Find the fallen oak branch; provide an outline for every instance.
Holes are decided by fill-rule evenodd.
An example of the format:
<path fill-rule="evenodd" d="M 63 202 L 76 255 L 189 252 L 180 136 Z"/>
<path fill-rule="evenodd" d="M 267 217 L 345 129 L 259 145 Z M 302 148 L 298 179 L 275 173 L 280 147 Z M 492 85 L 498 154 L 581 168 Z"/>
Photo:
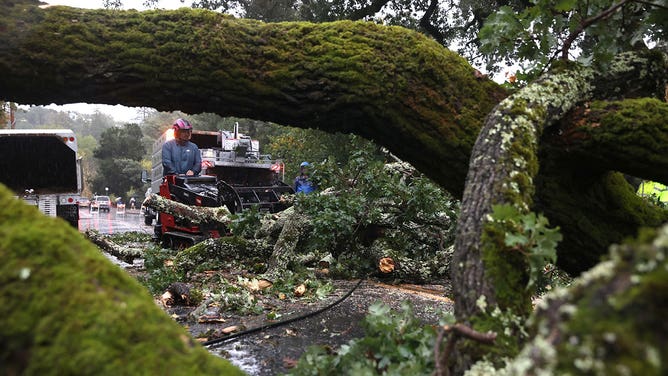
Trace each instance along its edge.
<path fill-rule="evenodd" d="M 111 240 L 103 236 L 95 230 L 88 229 L 83 233 L 90 241 L 104 251 L 127 263 L 132 264 L 135 258 L 143 258 L 143 252 L 137 249 L 125 248 L 120 246 Z"/>
<path fill-rule="evenodd" d="M 159 212 L 163 212 L 172 215 L 178 219 L 187 221 L 193 224 L 218 223 L 226 225 L 231 221 L 229 211 L 225 206 L 215 207 L 206 207 L 186 205 L 175 201 L 166 199 L 156 194 L 151 194 L 144 200 L 143 205 Z"/>

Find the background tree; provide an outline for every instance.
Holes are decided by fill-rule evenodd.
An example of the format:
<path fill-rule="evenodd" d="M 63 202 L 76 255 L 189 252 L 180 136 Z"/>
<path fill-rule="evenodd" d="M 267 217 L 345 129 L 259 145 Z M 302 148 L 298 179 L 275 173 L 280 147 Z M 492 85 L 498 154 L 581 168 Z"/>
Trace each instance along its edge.
<path fill-rule="evenodd" d="M 82 160 L 82 167 L 85 185 L 81 194 L 85 196 L 92 196 L 93 193 L 91 183 L 96 176 L 97 162 L 94 156 L 94 151 L 98 146 L 97 140 L 91 135 L 87 135 L 82 137 L 78 137 L 78 152 L 79 156 Z"/>
<path fill-rule="evenodd" d="M 587 65 L 594 63 L 601 65 L 607 65 L 614 56 L 622 52 L 646 47 L 647 43 L 651 45 L 668 40 L 668 6 L 665 1 L 607 0 L 588 1 L 574 0 L 564 1 L 540 1 L 524 4 L 520 8 L 507 5 L 500 7 L 488 17 L 480 31 L 480 50 L 489 70 L 500 63 L 511 65 L 519 64 L 522 68 L 521 73 L 523 77 L 535 78 L 557 60 L 577 60 Z"/>
<path fill-rule="evenodd" d="M 356 136 L 337 133 L 333 134 L 311 129 L 283 128 L 284 132 L 269 139 L 267 146 L 264 150 L 274 157 L 282 160 L 285 164 L 285 182 L 292 185 L 292 180 L 299 174 L 301 162 L 306 161 L 316 166 L 321 165 L 320 170 L 333 166 L 340 167 L 348 163 L 351 155 L 364 156 L 370 158 L 368 162 L 385 160 L 385 155 L 379 152 L 378 147 L 369 141 Z M 323 182 L 322 187 L 328 187 L 331 182 Z M 363 155 L 355 153 L 364 151 Z"/>
<path fill-rule="evenodd" d="M 144 157 L 146 152 L 142 142 L 143 137 L 140 127 L 136 124 L 126 124 L 121 127 L 113 127 L 106 130 L 102 133 L 99 145 L 94 151 L 94 155 L 99 163 L 96 175 L 92 182 L 92 190 L 100 195 L 108 187 L 110 192 L 122 197 L 126 196 L 130 192 L 135 192 L 141 189 L 142 183 L 140 179 L 142 168 L 141 161 Z"/>

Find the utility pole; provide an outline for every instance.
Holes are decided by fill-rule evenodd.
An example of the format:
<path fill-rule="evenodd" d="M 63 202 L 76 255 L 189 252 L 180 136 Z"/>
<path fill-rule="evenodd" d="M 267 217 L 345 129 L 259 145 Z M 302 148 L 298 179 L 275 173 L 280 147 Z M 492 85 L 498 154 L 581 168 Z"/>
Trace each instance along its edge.
<path fill-rule="evenodd" d="M 10 102 L 8 103 L 9 109 L 9 115 L 10 129 L 15 129 L 15 125 L 16 121 L 15 116 L 16 108 L 16 104 L 12 102 Z"/>

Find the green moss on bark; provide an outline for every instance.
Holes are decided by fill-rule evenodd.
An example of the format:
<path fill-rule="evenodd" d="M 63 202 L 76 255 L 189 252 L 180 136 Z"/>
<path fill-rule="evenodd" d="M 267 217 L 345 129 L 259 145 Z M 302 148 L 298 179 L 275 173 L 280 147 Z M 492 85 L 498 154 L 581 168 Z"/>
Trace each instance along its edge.
<path fill-rule="evenodd" d="M 649 230 L 641 234 L 639 238 L 624 245 L 612 246 L 609 259 L 585 273 L 570 286 L 548 294 L 538 307 L 531 327 L 532 340 L 504 369 L 496 370 L 490 361 L 480 362 L 467 375 L 526 375 L 549 374 L 626 375 L 663 375 L 668 361 L 668 347 L 666 343 L 668 328 L 665 324 L 665 318 L 668 311 L 666 304 L 668 288 L 668 225 L 664 226 L 657 231 Z"/>
<path fill-rule="evenodd" d="M 18 7 L 0 16 L 0 21 L 9 25 L 0 40 L 8 48 L 0 50 L 0 70 L 7 73 L 0 78 L 0 96 L 24 103 L 77 102 L 84 96 L 87 101 L 153 107 L 163 110 L 179 109 L 189 113 L 213 112 L 335 132 L 352 132 L 382 143 L 458 196 L 462 192 L 470 151 L 486 113 L 505 95 L 505 90 L 489 79 L 476 78 L 473 68 L 461 57 L 421 34 L 404 28 L 383 26 L 370 22 L 343 21 L 319 24 L 300 22 L 269 23 L 237 19 L 210 11 L 187 9 L 138 12 L 132 11 L 85 10 L 65 7 L 30 8 L 31 17 Z M 443 168 L 437 155 L 448 155 L 448 169 Z"/>
<path fill-rule="evenodd" d="M 559 226 L 564 237 L 558 248 L 557 262 L 560 267 L 572 274 L 579 274 L 600 261 L 609 244 L 620 243 L 624 238 L 636 235 L 637 229 L 642 226 L 658 226 L 668 221 L 668 211 L 649 204 L 637 195 L 619 172 L 602 172 L 584 167 L 580 169 L 555 169 L 550 158 L 541 160 L 547 165 L 544 170 L 550 172 L 541 175 L 537 182 L 537 210 L 543 211 L 552 224 Z"/>
<path fill-rule="evenodd" d="M 59 219 L 45 217 L 35 209 L 14 198 L 4 186 L 0 186 L 0 272 L 0 326 L 3 340 L 0 346 L 0 374 L 49 375 L 80 374 L 110 375 L 127 374 L 243 374 L 224 360 L 213 356 L 191 339 L 185 330 L 161 311 L 144 288 L 136 281 L 106 259 L 99 250 L 68 224 Z"/>
<path fill-rule="evenodd" d="M 214 270 L 223 269 L 231 263 L 240 261 L 242 260 L 247 263 L 251 263 L 255 260 L 258 263 L 263 263 L 272 254 L 272 248 L 263 242 L 246 239 L 238 236 L 233 236 L 214 239 L 208 239 L 178 253 L 174 261 L 175 266 L 178 271 L 186 274 L 200 272 L 206 270 Z"/>

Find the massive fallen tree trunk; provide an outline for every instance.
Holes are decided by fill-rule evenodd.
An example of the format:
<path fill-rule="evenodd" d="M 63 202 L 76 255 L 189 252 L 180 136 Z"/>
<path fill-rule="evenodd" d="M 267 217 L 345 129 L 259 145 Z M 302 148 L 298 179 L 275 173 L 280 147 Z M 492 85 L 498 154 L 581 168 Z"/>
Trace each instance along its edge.
<path fill-rule="evenodd" d="M 464 59 L 421 34 L 398 27 L 385 27 L 369 22 L 341 22 L 318 24 L 300 22 L 270 23 L 235 18 L 210 11 L 186 9 L 142 12 L 126 11 L 86 10 L 64 7 L 37 8 L 37 0 L 21 0 L 6 4 L 0 17 L 0 72 L 0 97 L 25 104 L 41 104 L 81 102 L 148 106 L 167 111 L 178 109 L 188 113 L 208 112 L 270 121 L 285 125 L 323 129 L 330 132 L 353 132 L 382 144 L 457 195 L 462 193 L 470 148 L 484 117 L 505 94 L 505 90 L 490 80 L 476 78 L 474 70 Z M 442 168 L 442 160 L 447 160 L 448 168 Z"/>

